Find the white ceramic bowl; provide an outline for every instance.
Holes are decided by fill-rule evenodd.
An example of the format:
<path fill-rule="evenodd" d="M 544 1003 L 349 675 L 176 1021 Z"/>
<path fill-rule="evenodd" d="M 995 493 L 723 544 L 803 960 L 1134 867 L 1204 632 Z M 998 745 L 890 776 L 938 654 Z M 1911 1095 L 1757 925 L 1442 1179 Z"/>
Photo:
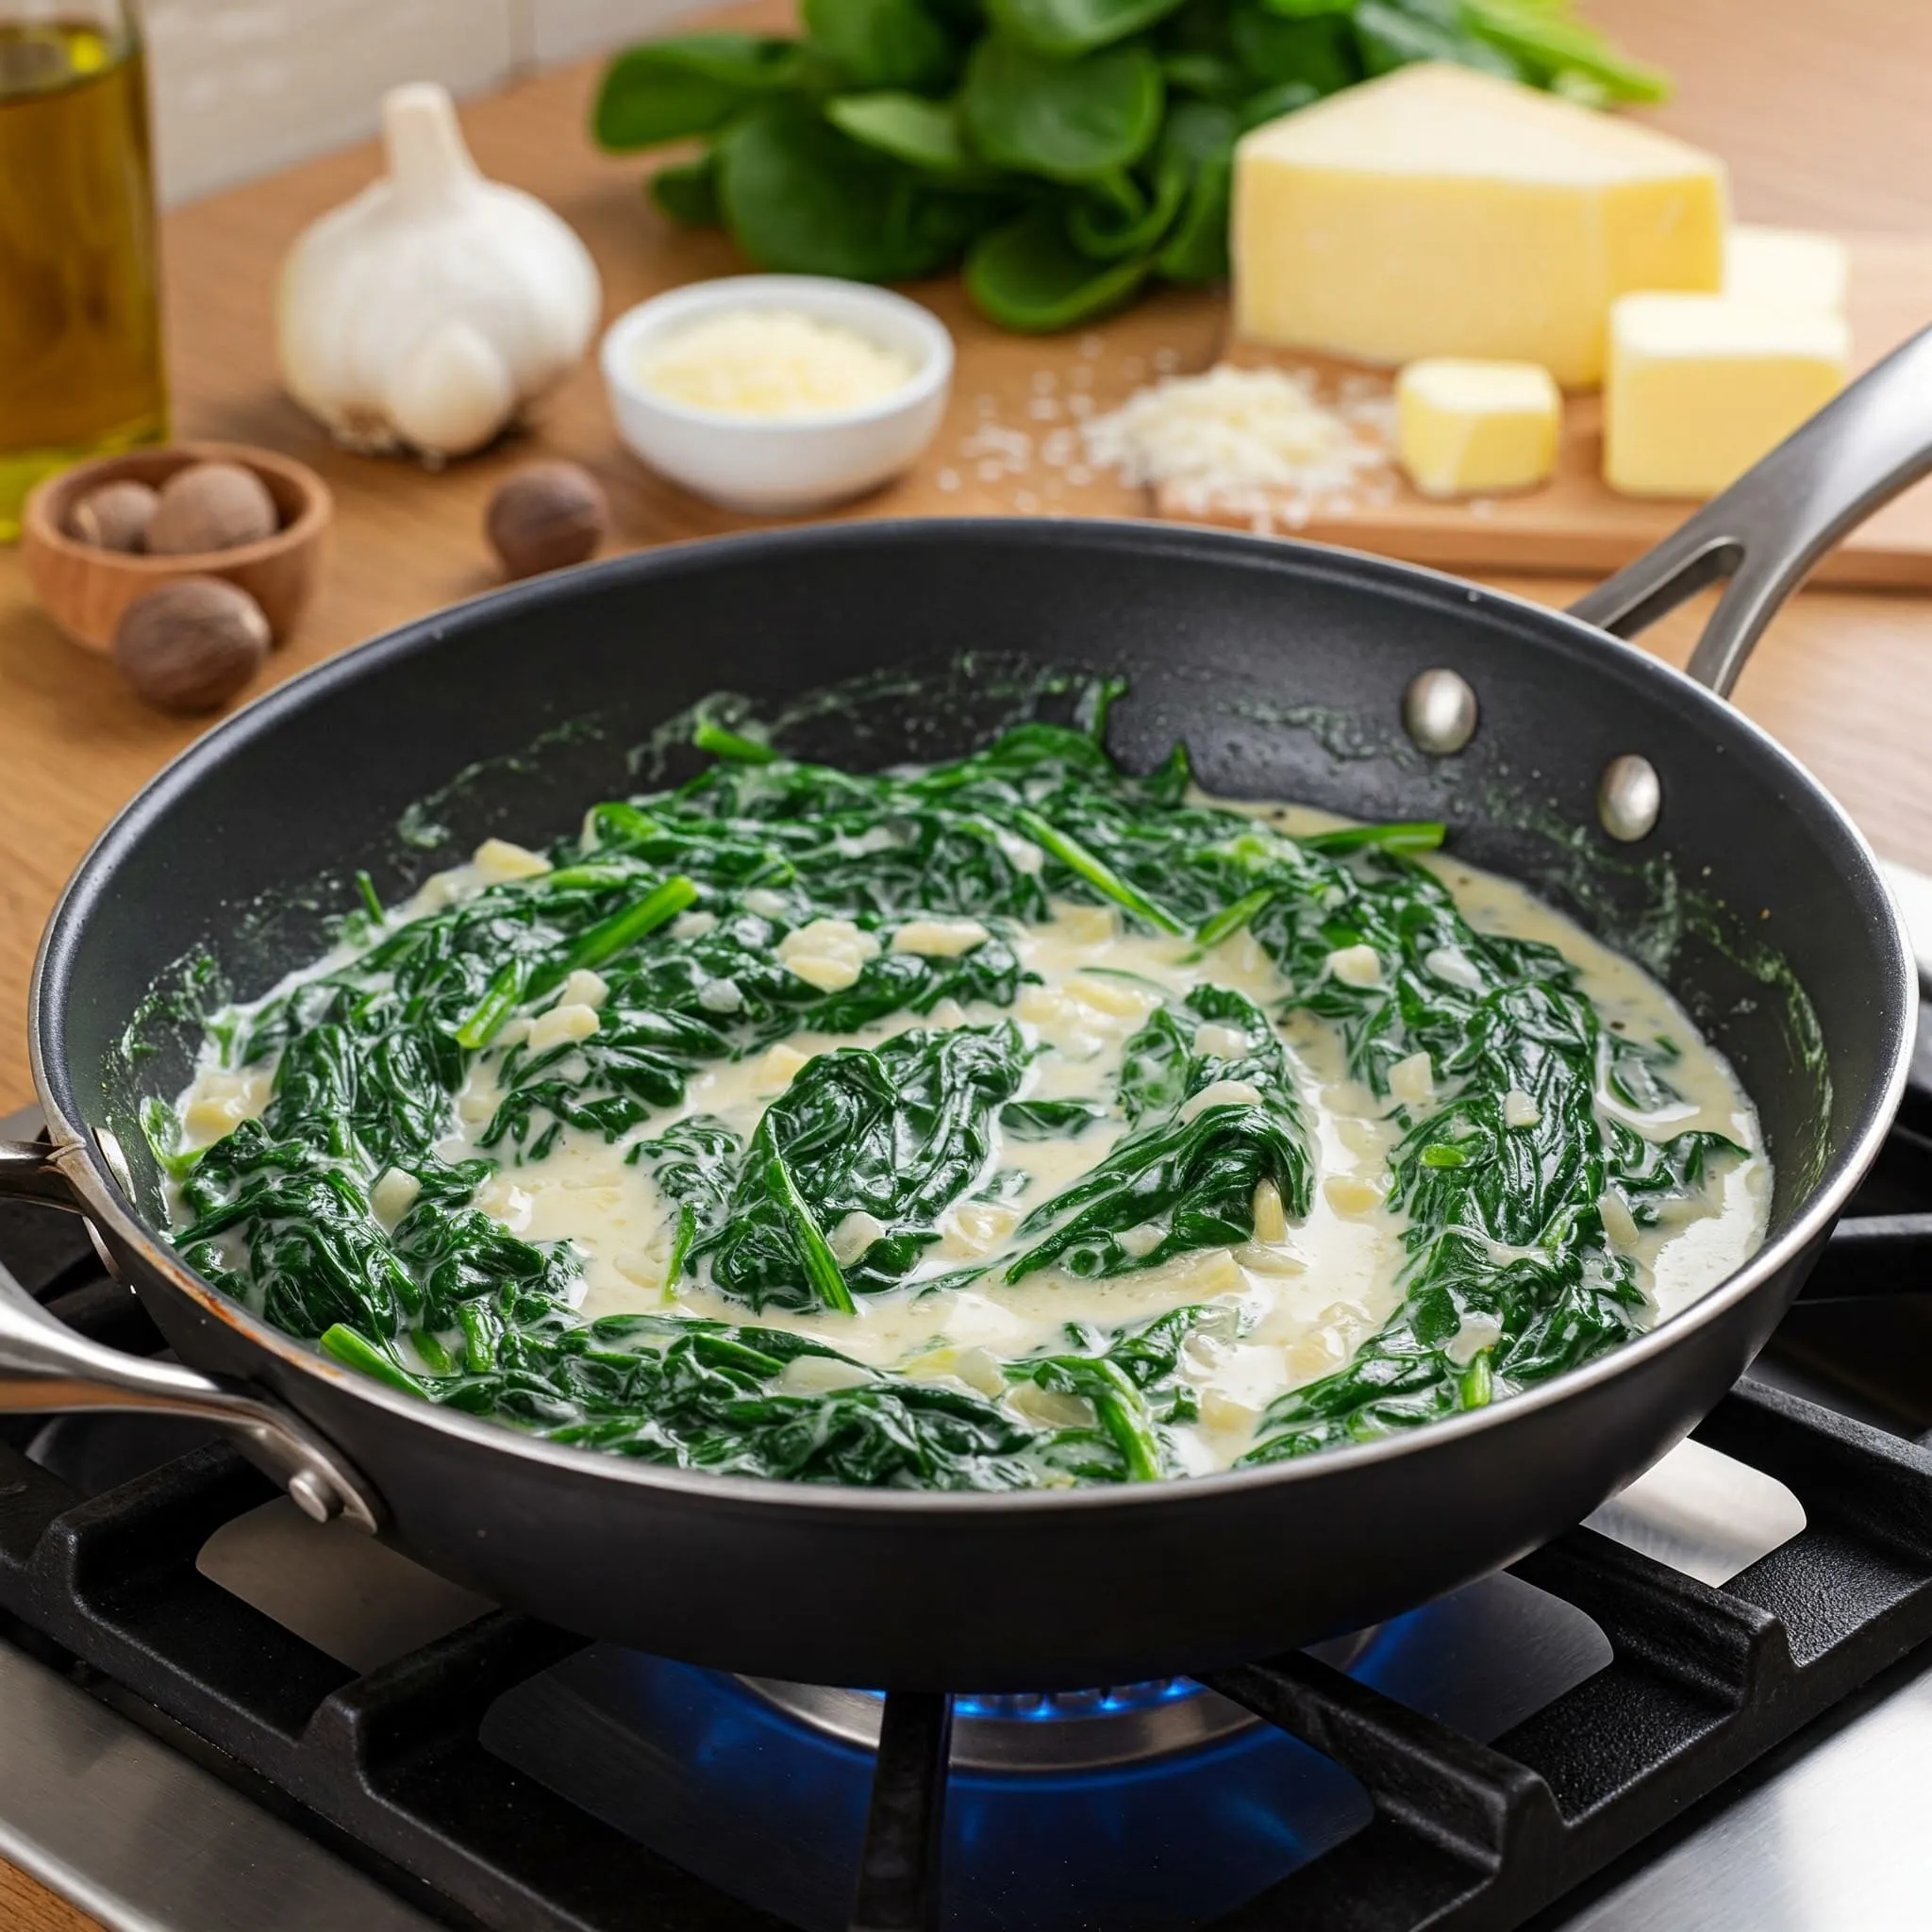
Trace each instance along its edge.
<path fill-rule="evenodd" d="M 889 291 L 832 277 L 749 275 L 697 283 L 664 293 L 624 313 L 608 328 L 601 345 L 601 367 L 620 435 L 632 453 L 672 480 L 724 507 L 761 513 L 792 514 L 853 497 L 881 484 L 911 464 L 930 442 L 944 414 L 955 358 L 948 330 L 925 308 Z M 912 363 L 912 378 L 885 397 L 855 408 L 781 419 L 740 416 L 691 407 L 647 390 L 635 369 L 647 345 L 720 310 L 787 308 L 850 328 Z"/>

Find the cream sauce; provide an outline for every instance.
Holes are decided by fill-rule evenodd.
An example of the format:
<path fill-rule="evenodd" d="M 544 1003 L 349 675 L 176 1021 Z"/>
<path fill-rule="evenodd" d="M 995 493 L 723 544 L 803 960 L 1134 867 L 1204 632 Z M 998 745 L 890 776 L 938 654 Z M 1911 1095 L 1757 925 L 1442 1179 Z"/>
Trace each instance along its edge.
<path fill-rule="evenodd" d="M 689 1113 L 716 1114 L 744 1137 L 809 1058 L 841 1045 L 874 1044 L 909 1027 L 1017 1021 L 1036 1053 L 1023 1097 L 1111 1099 L 1126 1040 L 1162 998 L 1209 981 L 1241 991 L 1267 1012 L 1292 991 L 1254 938 L 1241 932 L 1199 958 L 1192 940 L 1125 931 L 1112 909 L 1057 903 L 1048 921 L 1022 931 L 1014 943 L 1024 968 L 1040 976 L 1012 1008 L 951 1006 L 924 1018 L 906 1014 L 850 1036 L 797 1034 L 758 1057 L 701 1069 L 678 1107 L 660 1110 L 614 1142 L 567 1128 L 542 1161 L 499 1167 L 475 1204 L 520 1237 L 573 1242 L 583 1262 L 582 1311 L 590 1316 L 641 1310 L 759 1323 L 812 1334 L 864 1363 L 1002 1392 L 996 1361 L 1062 1345 L 1073 1322 L 1108 1330 L 1191 1303 L 1224 1308 L 1225 1318 L 1190 1340 L 1184 1372 L 1200 1392 L 1201 1422 L 1170 1432 L 1189 1471 L 1223 1469 L 1250 1445 L 1260 1412 L 1280 1393 L 1340 1368 L 1398 1307 L 1406 1217 L 1387 1205 L 1388 1157 L 1401 1136 L 1393 1107 L 1348 1075 L 1339 1034 L 1307 1013 L 1276 1022 L 1309 1123 L 1316 1183 L 1308 1214 L 1239 1248 L 1199 1251 L 1155 1269 L 1091 1282 L 1049 1270 L 1010 1284 L 996 1266 L 965 1288 L 921 1293 L 923 1280 L 1020 1250 L 1012 1230 L 1025 1213 L 1096 1163 L 1125 1127 L 1101 1119 L 1077 1137 L 997 1144 L 988 1170 L 1022 1169 L 1026 1185 L 1003 1202 L 962 1202 L 944 1218 L 941 1237 L 902 1289 L 859 1298 L 857 1315 L 748 1308 L 699 1279 L 664 1287 L 676 1217 L 628 1150 Z M 1570 959 L 1607 1024 L 1646 1041 L 1667 1035 L 1682 1051 L 1668 1077 L 1685 1100 L 1657 1118 L 1640 1117 L 1601 1091 L 1598 1106 L 1659 1137 L 1708 1126 L 1750 1151 L 1714 1163 L 1702 1191 L 1657 1228 L 1640 1231 L 1609 1202 L 1605 1221 L 1635 1261 L 1656 1320 L 1685 1307 L 1739 1267 L 1763 1241 L 1771 1176 L 1754 1111 L 1729 1069 L 1667 992 L 1640 969 L 1513 883 L 1440 856 L 1428 860 L 1477 929 L 1549 942 Z M 209 1060 L 181 1100 L 185 1146 L 207 1145 L 267 1104 L 268 1070 L 227 1071 Z M 473 1065 L 437 1154 L 450 1162 L 472 1157 L 501 1096 L 495 1079 L 507 1049 L 533 1023 L 514 1019 Z M 491 841 L 472 864 L 437 876 L 391 918 L 391 927 L 524 870 L 520 849 Z M 825 921 L 797 951 L 807 976 L 848 984 L 872 940 Z M 1294 835 L 1344 823 L 1300 807 L 1238 806 Z M 556 1009 L 570 1032 L 588 1033 L 602 991 L 566 987 Z M 1022 1383 L 1008 1397 L 1039 1422 L 1086 1405 Z M 843 1260 L 861 1251 L 869 1230 L 842 1225 L 825 1231 Z M 921 946 L 937 952 L 977 941 L 937 921 Z M 1426 1099 L 1427 1068 L 1398 1069 L 1398 1093 Z M 334 969 L 352 956 L 341 950 L 276 988 Z M 1337 956 L 1330 969 L 1346 976 L 1359 964 Z M 1457 961 L 1446 957 L 1432 967 L 1453 979 Z M 1492 1338 L 1467 1334 L 1469 1355 Z"/>

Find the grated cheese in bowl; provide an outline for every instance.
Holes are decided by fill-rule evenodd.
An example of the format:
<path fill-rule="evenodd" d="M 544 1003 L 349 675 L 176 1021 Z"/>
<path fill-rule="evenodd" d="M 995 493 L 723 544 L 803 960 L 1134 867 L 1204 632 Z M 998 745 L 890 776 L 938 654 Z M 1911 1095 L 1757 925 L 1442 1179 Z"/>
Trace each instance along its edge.
<path fill-rule="evenodd" d="M 639 350 L 632 366 L 636 380 L 659 396 L 687 407 L 736 416 L 784 419 L 847 411 L 883 399 L 909 383 L 916 372 L 908 358 L 882 347 L 858 330 L 791 308 L 750 308 L 719 311 Z"/>
<path fill-rule="evenodd" d="M 1317 507 L 1382 484 L 1393 442 L 1393 407 L 1384 384 L 1346 380 L 1333 406 L 1320 401 L 1312 373 L 1221 365 L 1200 375 L 1169 377 L 1137 392 L 1119 409 L 1081 425 L 1089 462 L 1116 471 L 1126 484 L 1156 487 L 1168 512 L 1202 514 L 1216 508 L 1251 509 L 1258 522 L 1305 522 Z"/>

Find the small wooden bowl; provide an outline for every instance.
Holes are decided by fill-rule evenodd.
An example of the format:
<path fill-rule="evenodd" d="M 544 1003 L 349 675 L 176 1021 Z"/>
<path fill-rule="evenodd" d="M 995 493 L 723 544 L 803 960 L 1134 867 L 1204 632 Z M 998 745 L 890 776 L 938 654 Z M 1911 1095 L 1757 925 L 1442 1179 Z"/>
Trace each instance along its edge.
<path fill-rule="evenodd" d="M 274 641 L 281 641 L 312 598 L 326 559 L 333 502 L 324 480 L 306 465 L 270 450 L 219 442 L 195 442 L 130 452 L 84 463 L 42 481 L 26 499 L 22 520 L 22 556 L 37 595 L 58 625 L 76 642 L 102 653 L 110 650 L 119 621 L 129 604 L 151 590 L 186 575 L 211 575 L 228 580 L 251 594 L 264 612 Z M 152 556 L 108 551 L 70 535 L 69 519 L 79 499 L 101 484 L 128 478 L 158 488 L 174 473 L 194 462 L 219 459 L 240 464 L 258 475 L 275 501 L 282 527 L 261 541 L 198 555 Z"/>

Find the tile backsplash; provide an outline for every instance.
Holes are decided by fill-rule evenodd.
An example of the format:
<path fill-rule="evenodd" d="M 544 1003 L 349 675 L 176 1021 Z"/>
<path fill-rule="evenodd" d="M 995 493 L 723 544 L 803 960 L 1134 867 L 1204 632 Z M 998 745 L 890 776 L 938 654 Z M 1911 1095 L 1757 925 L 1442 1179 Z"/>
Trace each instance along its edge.
<path fill-rule="evenodd" d="M 144 10 L 154 100 L 159 196 L 171 206 L 373 134 L 376 101 L 385 88 L 408 79 L 438 79 L 458 94 L 486 90 L 534 67 L 582 58 L 656 30 L 703 0 L 146 0 Z"/>

